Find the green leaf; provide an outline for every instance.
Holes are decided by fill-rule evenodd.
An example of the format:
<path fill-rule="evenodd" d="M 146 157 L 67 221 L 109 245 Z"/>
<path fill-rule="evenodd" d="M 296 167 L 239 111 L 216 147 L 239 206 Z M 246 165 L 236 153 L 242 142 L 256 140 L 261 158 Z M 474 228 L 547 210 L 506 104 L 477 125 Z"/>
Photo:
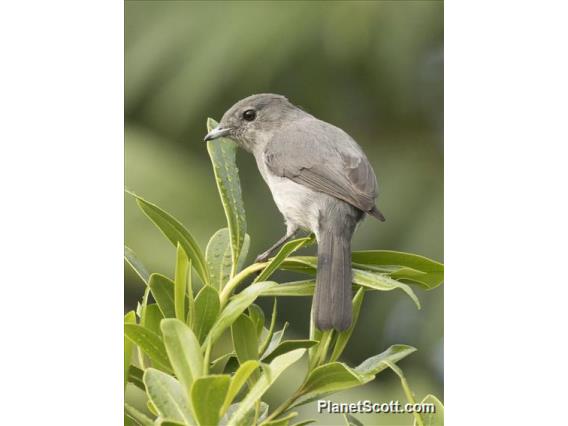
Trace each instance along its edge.
<path fill-rule="evenodd" d="M 124 385 L 125 389 L 128 381 L 129 369 L 131 362 L 133 349 L 133 345 L 131 341 L 125 337 L 124 338 Z M 136 315 L 134 311 L 129 311 L 124 318 L 124 324 L 135 324 L 136 320 Z"/>
<path fill-rule="evenodd" d="M 155 366 L 168 371 L 171 371 L 171 367 L 169 362 L 163 342 L 157 334 L 139 325 L 133 324 L 125 324 L 124 327 L 126 336 L 142 350 L 145 354 L 149 356 L 152 362 L 156 364 Z"/>
<path fill-rule="evenodd" d="M 320 366 L 314 369 L 309 375 L 307 381 L 302 390 L 302 394 L 307 395 L 316 393 L 320 394 L 324 394 L 338 391 L 361 385 L 373 380 L 374 376 L 371 374 L 359 374 L 345 364 L 337 362 L 332 362 Z"/>
<path fill-rule="evenodd" d="M 416 348 L 406 345 L 399 344 L 397 345 L 393 345 L 382 353 L 369 358 L 356 367 L 354 370 L 361 374 L 371 374 L 375 375 L 389 367 L 382 362 L 386 360 L 395 363 L 406 357 L 416 351 Z"/>
<path fill-rule="evenodd" d="M 301 391 L 302 397 L 291 407 L 295 407 L 310 402 L 327 394 L 336 392 L 365 384 L 374 379 L 377 374 L 388 367 L 384 361 L 396 362 L 407 356 L 417 349 L 404 345 L 394 345 L 382 353 L 366 360 L 358 366 L 354 368 L 350 368 L 346 364 L 338 362 L 331 362 L 320 366 L 314 369 L 309 375 Z"/>
<path fill-rule="evenodd" d="M 412 289 L 408 285 L 390 278 L 387 274 L 361 270 L 353 268 L 353 283 L 376 290 L 383 291 L 390 291 L 395 289 L 399 289 L 405 292 L 414 302 L 420 310 L 420 302 Z M 286 259 L 282 264 L 282 269 L 290 270 L 312 274 L 316 273 L 317 258 L 311 256 L 294 256 Z"/>
<path fill-rule="evenodd" d="M 250 318 L 255 326 L 257 337 L 260 337 L 261 333 L 264 328 L 265 318 L 263 310 L 257 304 L 251 304 L 248 309 Z"/>
<path fill-rule="evenodd" d="M 352 253 L 352 261 L 359 266 L 364 267 L 396 267 L 391 273 L 391 277 L 397 279 L 403 279 L 421 284 L 427 289 L 432 289 L 438 286 L 443 282 L 444 276 L 444 265 L 438 262 L 419 255 L 394 251 L 378 250 L 371 250 L 367 251 L 357 251 Z"/>
<path fill-rule="evenodd" d="M 293 240 L 288 242 L 289 243 L 284 244 L 277 254 L 257 277 L 254 282 L 258 282 L 265 281 L 279 268 L 287 257 L 292 253 L 304 246 L 313 243 L 315 239 L 314 235 L 310 235 L 310 236 Z"/>
<path fill-rule="evenodd" d="M 271 341 L 273 335 L 276 322 L 277 312 L 277 300 L 278 299 L 274 298 L 273 310 L 272 311 L 271 322 L 268 331 L 264 340 L 261 344 L 259 348 L 259 354 L 262 356 L 266 351 Z"/>
<path fill-rule="evenodd" d="M 193 384 L 191 391 L 193 407 L 199 425 L 204 426 L 217 425 L 219 422 L 221 409 L 226 397 L 230 382 L 230 377 L 227 375 L 211 375 L 197 379 Z"/>
<path fill-rule="evenodd" d="M 149 286 L 153 296 L 157 303 L 165 319 L 166 318 L 175 318 L 174 283 L 168 278 L 160 274 L 155 273 L 150 276 L 149 282 Z"/>
<path fill-rule="evenodd" d="M 230 278 L 232 266 L 232 255 L 229 230 L 228 228 L 222 228 L 215 233 L 208 242 L 206 249 L 206 259 L 211 278 L 211 285 L 220 291 Z"/>
<path fill-rule="evenodd" d="M 288 367 L 299 360 L 305 353 L 306 349 L 298 349 L 279 356 L 274 359 L 265 369 L 263 373 L 258 380 L 243 399 L 235 412 L 228 422 L 228 426 L 237 426 L 247 413 L 277 379 Z"/>
<path fill-rule="evenodd" d="M 199 343 L 192 330 L 183 322 L 177 319 L 164 319 L 161 324 L 162 332 L 166 349 L 175 373 L 188 392 L 190 391 L 192 383 L 202 375 L 204 362 Z"/>
<path fill-rule="evenodd" d="M 159 418 L 154 424 L 154 426 L 183 426 L 186 424 L 179 422 L 169 419 Z"/>
<path fill-rule="evenodd" d="M 273 282 L 262 282 L 251 285 L 238 294 L 234 296 L 223 310 L 210 331 L 208 337 L 211 341 L 211 344 L 215 343 L 216 341 L 221 335 L 254 301 L 262 291 L 263 291 L 277 284 Z"/>
<path fill-rule="evenodd" d="M 250 360 L 241 364 L 238 369 L 233 376 L 221 411 L 221 416 L 223 416 L 226 411 L 229 407 L 236 396 L 251 375 L 260 365 L 259 361 L 255 360 Z"/>
<path fill-rule="evenodd" d="M 254 424 L 255 417 L 256 413 L 255 407 L 252 407 L 234 426 L 250 426 Z M 238 409 L 240 405 L 239 403 L 235 403 L 230 406 L 226 413 L 221 420 L 219 424 L 221 426 L 227 426 L 229 421 L 229 420 Z M 267 404 L 261 401 L 260 406 L 257 422 L 263 420 L 267 415 L 269 407 Z"/>
<path fill-rule="evenodd" d="M 126 415 L 132 419 L 138 424 L 142 426 L 154 426 L 153 420 L 138 410 L 134 407 L 126 403 L 124 405 Z"/>
<path fill-rule="evenodd" d="M 265 290 L 260 296 L 313 296 L 315 288 L 315 280 L 304 280 L 302 281 L 298 281 L 280 284 L 272 288 Z"/>
<path fill-rule="evenodd" d="M 310 419 L 309 420 L 301 421 L 303 422 L 296 423 L 293 425 L 291 426 L 305 426 L 309 424 L 316 423 L 316 420 Z"/>
<path fill-rule="evenodd" d="M 124 257 L 127 262 L 147 286 L 149 282 L 149 277 L 150 275 L 147 269 L 130 248 L 124 245 Z"/>
<path fill-rule="evenodd" d="M 434 410 L 436 410 L 432 413 L 421 413 L 422 421 L 423 419 L 424 426 L 444 426 L 444 407 L 440 400 L 436 396 L 429 394 L 420 402 L 423 404 L 433 404 Z M 413 426 L 417 426 L 417 422 L 415 421 Z"/>
<path fill-rule="evenodd" d="M 262 426 L 288 426 L 291 419 L 297 416 L 299 414 L 296 412 L 291 412 L 285 416 L 271 421 L 269 422 L 264 422 L 260 425 Z"/>
<path fill-rule="evenodd" d="M 244 242 L 242 247 L 241 250 L 237 264 L 237 272 L 241 271 L 243 268 L 246 261 L 250 246 L 250 236 L 247 234 L 245 234 Z"/>
<path fill-rule="evenodd" d="M 128 381 L 143 391 L 146 392 L 145 386 L 143 382 L 143 377 L 144 371 L 136 366 L 134 365 L 130 365 L 130 367 L 128 371 Z"/>
<path fill-rule="evenodd" d="M 192 264 L 201 280 L 204 284 L 209 285 L 209 274 L 206 262 L 205 257 L 199 246 L 193 237 L 183 226 L 180 222 L 166 212 L 155 205 L 132 193 L 136 198 L 137 203 L 146 216 L 157 226 L 166 238 L 177 248 L 178 241 L 185 251 L 188 257 L 192 260 Z"/>
<path fill-rule="evenodd" d="M 174 295 L 175 317 L 181 321 L 185 321 L 186 317 L 185 303 L 186 299 L 187 289 L 188 272 L 190 267 L 190 263 L 186 253 L 181 245 L 178 242 L 176 253 L 175 280 L 174 278 Z"/>
<path fill-rule="evenodd" d="M 233 352 L 229 353 L 224 354 L 211 362 L 211 364 L 209 370 L 211 374 L 219 374 L 223 373 L 227 364 L 232 358 L 236 358 L 236 354 Z"/>
<path fill-rule="evenodd" d="M 409 385 L 403 372 L 399 367 L 389 360 L 381 361 L 390 368 L 394 372 L 398 375 L 404 392 L 407 399 L 408 403 L 412 404 L 416 403 L 414 395 Z M 424 426 L 422 419 L 421 414 L 417 412 L 412 412 L 415 419 L 415 423 L 419 423 L 419 426 Z"/>
<path fill-rule="evenodd" d="M 288 322 L 285 322 L 282 329 L 272 334 L 272 335 L 271 339 L 266 349 L 263 353 L 264 354 L 268 354 L 274 351 L 282 341 L 284 334 L 289 324 Z"/>
<path fill-rule="evenodd" d="M 164 318 L 157 304 L 151 304 L 146 307 L 145 311 L 144 316 L 141 321 L 141 323 L 144 327 L 153 332 L 159 336 L 161 336 L 160 322 Z"/>
<path fill-rule="evenodd" d="M 195 302 L 195 315 L 193 328 L 197 337 L 200 342 L 203 342 L 209 331 L 215 322 L 220 310 L 220 304 L 219 295 L 216 289 L 211 286 L 204 286 L 197 295 Z"/>
<path fill-rule="evenodd" d="M 206 249 L 206 258 L 211 277 L 211 284 L 220 291 L 229 280 L 231 275 L 232 263 L 232 255 L 229 232 L 228 228 L 222 228 L 215 233 L 210 239 Z M 237 265 L 237 271 L 241 270 L 246 259 L 250 245 L 250 236 L 246 234 Z"/>
<path fill-rule="evenodd" d="M 144 375 L 144 381 L 147 391 L 148 396 L 161 417 L 188 425 L 195 424 L 190 412 L 187 395 L 182 386 L 176 379 L 156 369 L 148 368 Z"/>
<path fill-rule="evenodd" d="M 364 424 L 359 420 L 355 417 L 350 414 L 343 414 L 346 424 L 346 426 L 364 426 Z"/>
<path fill-rule="evenodd" d="M 133 251 L 128 247 L 124 245 L 124 255 L 125 259 L 135 272 L 142 280 L 146 284 L 146 288 L 143 296 L 142 303 L 139 303 L 136 312 L 139 317 L 143 318 L 146 307 L 148 301 L 149 291 L 148 282 L 149 284 L 149 273 L 141 261 L 137 257 Z M 140 324 L 144 325 L 143 320 Z"/>
<path fill-rule="evenodd" d="M 340 356 L 343 352 L 352 334 L 358 319 L 365 291 L 364 287 L 360 287 L 354 297 L 352 302 L 353 308 L 353 318 L 351 326 L 346 330 L 342 332 L 338 333 L 335 345 L 331 356 L 329 361 L 336 361 Z"/>
<path fill-rule="evenodd" d="M 231 239 L 232 266 L 231 273 L 231 277 L 235 275 L 237 271 L 239 256 L 243 247 L 246 230 L 246 222 L 244 206 L 242 198 L 238 169 L 236 163 L 236 144 L 227 138 L 220 138 L 207 142 L 207 147 L 212 163 L 218 189 L 226 216 Z M 208 132 L 218 125 L 216 121 L 210 118 L 207 121 Z"/>
<path fill-rule="evenodd" d="M 262 361 L 265 362 L 269 362 L 279 355 L 289 352 L 296 349 L 303 348 L 309 348 L 317 344 L 319 341 L 309 340 L 287 340 L 289 341 L 284 341 L 278 344 L 278 346 L 272 351 L 266 355 L 264 357 Z"/>
<path fill-rule="evenodd" d="M 246 314 L 241 314 L 231 327 L 231 332 L 233 344 L 239 363 L 241 364 L 249 360 L 258 360 L 258 343 L 255 325 L 253 323 L 251 319 Z"/>

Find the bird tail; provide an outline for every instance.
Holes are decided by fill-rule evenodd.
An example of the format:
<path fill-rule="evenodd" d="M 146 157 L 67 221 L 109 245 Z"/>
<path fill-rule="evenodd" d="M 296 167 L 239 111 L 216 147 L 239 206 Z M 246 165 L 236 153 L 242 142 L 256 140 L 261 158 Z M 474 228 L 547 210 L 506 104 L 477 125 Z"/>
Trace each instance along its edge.
<path fill-rule="evenodd" d="M 386 220 L 384 216 L 376 206 L 373 206 L 373 207 L 370 211 L 366 212 L 370 215 L 371 215 L 376 218 L 382 222 L 383 222 Z"/>
<path fill-rule="evenodd" d="M 341 331 L 349 328 L 352 322 L 352 280 L 351 257 L 351 243 L 349 237 L 326 231 L 319 235 L 318 248 L 318 262 L 313 312 L 315 323 L 320 330 L 328 330 L 332 328 Z"/>

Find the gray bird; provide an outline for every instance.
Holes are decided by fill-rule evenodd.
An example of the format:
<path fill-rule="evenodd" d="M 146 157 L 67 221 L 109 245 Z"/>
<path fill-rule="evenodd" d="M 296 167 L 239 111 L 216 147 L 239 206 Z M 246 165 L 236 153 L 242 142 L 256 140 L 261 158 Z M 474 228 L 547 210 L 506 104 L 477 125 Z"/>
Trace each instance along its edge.
<path fill-rule="evenodd" d="M 224 115 L 218 126 L 205 136 L 205 141 L 221 137 L 227 137 L 235 141 L 237 145 L 254 155 L 260 172 L 269 187 L 278 208 L 284 217 L 287 228 L 286 234 L 264 253 L 257 257 L 257 261 L 265 261 L 277 249 L 292 238 L 300 230 L 308 230 L 315 234 L 318 245 L 318 261 L 315 293 L 313 303 L 314 322 L 320 330 L 346 330 L 352 324 L 352 302 L 351 239 L 357 225 L 367 213 L 384 222 L 384 217 L 374 204 L 377 193 L 377 181 L 370 163 L 360 147 L 349 135 L 339 128 L 318 119 L 294 105 L 284 96 L 273 94 L 258 94 L 246 98 L 233 105 Z"/>

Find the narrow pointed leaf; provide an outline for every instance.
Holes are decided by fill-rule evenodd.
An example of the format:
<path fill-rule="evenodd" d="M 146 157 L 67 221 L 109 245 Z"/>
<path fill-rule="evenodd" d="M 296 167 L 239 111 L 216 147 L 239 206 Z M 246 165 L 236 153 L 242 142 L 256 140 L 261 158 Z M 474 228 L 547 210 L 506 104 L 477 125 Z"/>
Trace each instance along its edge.
<path fill-rule="evenodd" d="M 150 276 L 149 283 L 150 290 L 160 309 L 165 319 L 166 318 L 175 318 L 174 283 L 168 278 L 160 274 L 155 273 Z"/>
<path fill-rule="evenodd" d="M 203 342 L 209 331 L 215 322 L 219 314 L 220 306 L 219 295 L 216 289 L 212 286 L 204 286 L 198 294 L 195 300 L 195 313 L 193 329 L 199 341 Z"/>
<path fill-rule="evenodd" d="M 125 336 L 124 337 L 124 385 L 125 389 L 128 381 L 129 369 L 131 363 L 132 355 L 134 347 L 132 341 Z M 134 324 L 136 321 L 136 316 L 134 311 L 130 311 L 125 315 L 124 320 L 125 324 Z"/>
<path fill-rule="evenodd" d="M 236 353 L 232 352 L 223 355 L 212 361 L 210 365 L 209 370 L 211 374 L 222 374 L 225 370 L 225 368 L 229 362 L 232 358 L 236 358 Z"/>
<path fill-rule="evenodd" d="M 365 289 L 362 287 L 360 287 L 354 297 L 352 302 L 353 308 L 353 318 L 351 326 L 346 330 L 342 332 L 338 333 L 335 345 L 331 356 L 329 361 L 336 361 L 340 356 L 343 352 L 352 334 L 358 319 L 360 311 L 364 296 Z"/>
<path fill-rule="evenodd" d="M 304 280 L 302 281 L 298 281 L 280 284 L 272 288 L 265 290 L 260 296 L 313 296 L 315 288 L 315 280 Z"/>
<path fill-rule="evenodd" d="M 420 310 L 420 303 L 412 288 L 408 285 L 391 278 L 388 274 L 361 270 L 353 268 L 353 283 L 369 288 L 381 291 L 389 291 L 399 289 L 405 292 L 413 301 Z M 294 256 L 286 259 L 282 264 L 282 269 L 290 270 L 312 274 L 316 273 L 317 258 L 311 256 Z"/>
<path fill-rule="evenodd" d="M 230 382 L 230 377 L 227 375 L 209 375 L 211 376 L 201 377 L 194 382 L 191 390 L 192 402 L 195 415 L 199 425 L 204 426 L 217 425 L 219 422 L 221 409 L 226 397 Z"/>
<path fill-rule="evenodd" d="M 234 426 L 251 426 L 254 422 L 255 417 L 256 413 L 255 406 L 243 416 L 240 419 Z M 229 422 L 229 419 L 233 417 L 234 413 L 239 409 L 240 403 L 235 403 L 230 406 L 226 413 L 221 420 L 219 424 L 221 426 L 227 426 Z M 265 403 L 261 401 L 260 406 L 257 423 L 266 417 L 268 412 L 269 406 Z"/>
<path fill-rule="evenodd" d="M 172 377 L 158 370 L 149 367 L 144 374 L 144 382 L 150 399 L 160 416 L 187 425 L 193 425 L 195 423 L 191 415 L 187 395 L 181 384 Z"/>
<path fill-rule="evenodd" d="M 212 344 L 216 342 L 216 341 L 221 335 L 254 301 L 262 291 L 277 284 L 273 282 L 262 282 L 251 285 L 235 296 L 230 301 L 221 313 L 209 333 L 208 339 L 210 339 Z"/>
<path fill-rule="evenodd" d="M 362 374 L 371 374 L 375 375 L 389 367 L 382 362 L 385 360 L 395 363 L 406 357 L 416 351 L 416 348 L 411 346 L 398 344 L 390 347 L 382 353 L 369 358 L 353 369 Z"/>
<path fill-rule="evenodd" d="M 265 351 L 264 350 L 264 354 L 268 354 L 274 351 L 278 346 L 281 342 L 284 336 L 284 334 L 289 324 L 288 322 L 285 322 L 282 329 L 278 331 L 273 333 L 270 341 Z"/>
<path fill-rule="evenodd" d="M 359 420 L 357 418 L 350 414 L 344 414 L 343 417 L 344 417 L 346 426 L 364 426 L 364 424 Z"/>
<path fill-rule="evenodd" d="M 125 403 L 125 414 L 132 419 L 138 424 L 142 426 L 154 426 L 154 421 L 149 417 L 129 404 Z"/>
<path fill-rule="evenodd" d="M 231 334 L 234 348 L 240 364 L 243 364 L 245 361 L 258 359 L 258 341 L 255 326 L 250 318 L 246 314 L 241 314 L 231 327 Z"/>
<path fill-rule="evenodd" d="M 180 422 L 172 420 L 173 419 L 167 419 L 159 418 L 154 424 L 154 426 L 185 426 L 185 423 Z"/>
<path fill-rule="evenodd" d="M 182 246 L 178 243 L 177 247 L 174 286 L 174 295 L 175 317 L 181 321 L 185 321 L 186 317 L 185 302 L 186 302 L 187 286 L 188 273 L 190 265 L 187 255 Z"/>
<path fill-rule="evenodd" d="M 441 401 L 435 396 L 429 393 L 421 402 L 423 404 L 433 404 L 434 410 L 436 410 L 432 413 L 421 413 L 422 421 L 423 419 L 424 426 L 444 426 L 444 407 Z M 417 423 L 415 419 L 414 426 L 417 426 Z"/>
<path fill-rule="evenodd" d="M 267 280 L 282 264 L 289 255 L 294 252 L 300 248 L 309 244 L 313 243 L 315 239 L 313 235 L 307 237 L 296 239 L 284 244 L 275 257 L 271 259 L 269 263 L 263 271 L 259 274 L 255 280 L 255 282 L 259 282 Z"/>
<path fill-rule="evenodd" d="M 143 382 L 143 377 L 144 371 L 136 366 L 134 365 L 130 365 L 130 367 L 128 371 L 128 381 L 143 391 L 146 392 L 145 386 Z"/>
<path fill-rule="evenodd" d="M 259 354 L 262 356 L 266 351 L 272 339 L 276 323 L 277 311 L 277 298 L 274 298 L 273 310 L 272 311 L 271 322 L 269 327 L 268 332 L 264 340 L 261 344 L 259 348 Z"/>
<path fill-rule="evenodd" d="M 230 278 L 232 265 L 232 256 L 230 234 L 228 228 L 222 228 L 215 233 L 208 242 L 206 249 L 206 259 L 211 278 L 211 285 L 218 290 L 221 290 Z"/>
<path fill-rule="evenodd" d="M 255 326 L 255 328 L 258 338 L 260 336 L 264 327 L 265 319 L 264 313 L 262 309 L 257 304 L 253 304 L 248 307 L 249 316 Z"/>
<path fill-rule="evenodd" d="M 161 324 L 162 332 L 166 349 L 173 368 L 176 375 L 189 393 L 192 383 L 202 375 L 204 362 L 199 343 L 192 330 L 182 321 L 175 319 L 164 319 Z"/>
<path fill-rule="evenodd" d="M 438 286 L 443 282 L 444 274 L 444 267 L 442 263 L 427 258 L 419 255 L 395 251 L 379 250 L 371 250 L 367 251 L 357 251 L 352 253 L 352 260 L 354 263 L 366 266 L 385 266 L 398 267 L 392 272 L 391 277 L 397 279 L 406 279 L 421 284 L 427 289 L 432 289 Z"/>
<path fill-rule="evenodd" d="M 328 394 L 355 387 L 365 384 L 374 379 L 378 373 L 389 367 L 384 361 L 388 361 L 395 363 L 417 350 L 415 348 L 405 345 L 394 345 L 382 353 L 366 360 L 357 367 L 352 368 L 343 363 L 337 362 L 331 362 L 320 366 L 314 369 L 309 375 L 302 389 L 302 397 L 292 406 L 294 407 L 305 404 Z"/>
<path fill-rule="evenodd" d="M 288 367 L 299 360 L 305 354 L 305 349 L 298 349 L 284 354 L 274 359 L 265 370 L 256 383 L 254 384 L 240 404 L 228 423 L 231 426 L 236 426 L 253 406 Z"/>
<path fill-rule="evenodd" d="M 161 332 L 160 325 L 161 320 L 164 319 L 163 315 L 157 304 L 148 304 L 145 310 L 144 316 L 141 321 L 144 327 L 153 332 L 159 336 L 161 336 Z"/>
<path fill-rule="evenodd" d="M 317 344 L 319 341 L 307 340 L 289 340 L 279 343 L 275 349 L 268 354 L 261 360 L 266 363 L 272 361 L 276 357 L 285 353 L 296 349 L 303 348 L 307 349 Z"/>
<path fill-rule="evenodd" d="M 237 272 L 241 271 L 242 270 L 244 266 L 249 252 L 250 246 L 250 238 L 249 234 L 245 234 L 243 245 L 240 252 L 239 257 L 237 264 Z"/>
<path fill-rule="evenodd" d="M 138 258 L 134 252 L 128 247 L 124 245 L 124 257 L 127 262 L 147 286 L 148 284 L 150 275 L 148 271 L 142 262 Z"/>
<path fill-rule="evenodd" d="M 239 392 L 251 375 L 260 365 L 259 361 L 255 360 L 250 360 L 241 364 L 240 366 L 233 376 L 231 380 L 230 384 L 221 412 L 221 416 L 223 416 Z"/>
<path fill-rule="evenodd" d="M 124 327 L 126 336 L 134 343 L 159 367 L 170 372 L 171 368 L 163 342 L 157 334 L 139 325 L 133 324 L 125 324 Z"/>
<path fill-rule="evenodd" d="M 316 423 L 316 420 L 310 419 L 309 420 L 301 421 L 303 422 L 296 423 L 293 425 L 291 426 L 307 426 L 305 425 Z"/>
<path fill-rule="evenodd" d="M 201 280 L 205 284 L 209 284 L 209 274 L 206 262 L 205 257 L 199 246 L 191 234 L 185 229 L 183 225 L 172 216 L 157 206 L 132 193 L 136 198 L 137 203 L 143 212 L 159 229 L 173 245 L 177 247 L 178 241 L 192 261 L 192 264 Z"/>
<path fill-rule="evenodd" d="M 226 216 L 231 239 L 232 267 L 231 272 L 231 276 L 235 275 L 237 271 L 239 256 L 243 247 L 246 230 L 246 220 L 237 165 L 236 164 L 236 144 L 227 138 L 218 138 L 218 139 L 207 142 L 207 149 L 209 153 L 213 167 L 218 189 Z M 207 129 L 210 131 L 219 124 L 210 118 L 207 121 Z"/>

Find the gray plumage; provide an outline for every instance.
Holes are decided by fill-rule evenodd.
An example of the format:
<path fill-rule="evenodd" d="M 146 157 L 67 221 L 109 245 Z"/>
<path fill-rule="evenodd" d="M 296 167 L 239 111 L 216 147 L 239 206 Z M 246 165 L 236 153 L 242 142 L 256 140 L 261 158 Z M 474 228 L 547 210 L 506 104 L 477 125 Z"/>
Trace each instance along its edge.
<path fill-rule="evenodd" d="M 351 238 L 358 222 L 362 220 L 366 212 L 380 220 L 385 219 L 375 205 L 377 194 L 377 184 L 374 172 L 367 158 L 357 143 L 344 131 L 328 123 L 321 121 L 292 104 L 283 96 L 271 94 L 252 95 L 238 102 L 225 113 L 218 127 L 206 136 L 206 140 L 222 136 L 230 137 L 240 146 L 254 155 L 260 172 L 270 189 L 276 204 L 286 221 L 287 233 L 278 242 L 258 257 L 257 261 L 267 260 L 272 252 L 294 236 L 298 230 L 303 229 L 314 233 L 318 243 L 318 267 L 313 309 L 314 319 L 318 328 L 344 330 L 350 326 L 352 321 L 352 303 Z"/>

